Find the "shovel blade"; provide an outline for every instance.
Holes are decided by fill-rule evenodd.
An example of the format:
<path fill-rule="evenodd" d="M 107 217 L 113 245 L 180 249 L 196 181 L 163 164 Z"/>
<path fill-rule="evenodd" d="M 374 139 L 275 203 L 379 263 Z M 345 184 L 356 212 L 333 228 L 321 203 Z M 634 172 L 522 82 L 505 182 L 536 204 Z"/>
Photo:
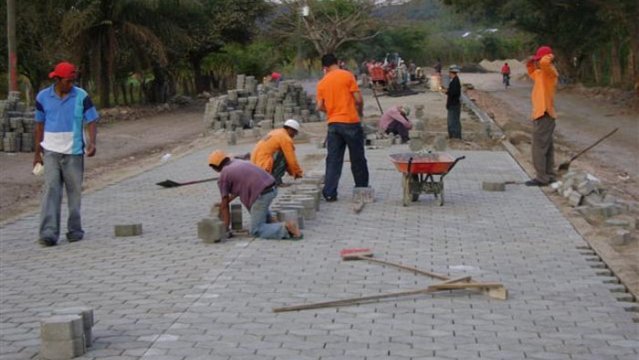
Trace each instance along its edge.
<path fill-rule="evenodd" d="M 167 180 L 160 182 L 159 182 L 155 184 L 165 188 L 170 188 L 177 187 L 181 186 L 181 184 L 171 180 Z"/>
<path fill-rule="evenodd" d="M 570 166 L 570 162 L 565 162 L 561 164 L 560 165 L 558 168 L 559 171 L 566 171 L 568 170 Z"/>

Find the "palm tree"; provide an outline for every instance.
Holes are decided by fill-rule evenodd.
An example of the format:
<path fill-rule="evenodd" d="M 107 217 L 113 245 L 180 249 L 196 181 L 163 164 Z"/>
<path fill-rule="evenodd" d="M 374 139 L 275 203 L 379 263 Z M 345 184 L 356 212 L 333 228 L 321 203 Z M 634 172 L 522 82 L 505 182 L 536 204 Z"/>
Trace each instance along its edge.
<path fill-rule="evenodd" d="M 156 16 L 157 1 L 147 0 L 87 0 L 78 2 L 76 6 L 65 14 L 62 21 L 62 30 L 65 37 L 71 43 L 73 51 L 81 64 L 86 65 L 84 73 L 97 80 L 99 97 L 101 107 L 110 107 L 110 100 L 111 86 L 116 65 L 116 59 L 119 53 L 128 51 L 132 53 L 138 65 L 154 63 L 161 67 L 167 64 L 165 47 L 159 37 L 154 34 L 149 25 L 158 20 Z"/>

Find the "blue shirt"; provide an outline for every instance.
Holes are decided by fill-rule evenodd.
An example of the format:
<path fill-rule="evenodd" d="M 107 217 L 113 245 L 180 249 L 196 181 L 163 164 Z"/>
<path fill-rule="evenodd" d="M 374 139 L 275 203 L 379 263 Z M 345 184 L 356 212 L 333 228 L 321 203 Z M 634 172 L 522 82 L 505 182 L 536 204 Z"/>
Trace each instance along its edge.
<path fill-rule="evenodd" d="M 41 145 L 45 150 L 65 154 L 80 155 L 84 154 L 84 149 L 85 141 L 83 128 L 85 123 L 89 123 L 97 120 L 99 116 L 97 111 L 86 91 L 78 87 L 74 86 L 68 94 L 62 99 L 55 91 L 54 85 L 40 91 L 36 97 L 36 107 L 35 122 L 44 123 L 44 137 Z"/>

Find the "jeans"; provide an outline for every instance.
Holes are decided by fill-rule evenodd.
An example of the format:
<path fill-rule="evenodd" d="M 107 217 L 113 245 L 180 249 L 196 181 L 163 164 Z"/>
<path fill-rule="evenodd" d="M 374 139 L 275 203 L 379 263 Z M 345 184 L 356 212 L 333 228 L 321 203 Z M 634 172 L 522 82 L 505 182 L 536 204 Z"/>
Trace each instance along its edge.
<path fill-rule="evenodd" d="M 277 185 L 281 185 L 283 181 L 282 180 L 287 168 L 287 164 L 284 156 L 281 151 L 277 151 L 273 156 L 273 164 L 271 174 L 275 179 Z"/>
<path fill-rule="evenodd" d="M 74 240 L 82 239 L 84 232 L 81 225 L 81 196 L 84 166 L 84 155 L 71 155 L 58 153 L 44 150 L 44 192 L 42 200 L 40 219 L 39 238 L 52 240 L 57 242 L 60 234 L 60 228 L 61 206 L 63 190 L 63 184 L 66 189 L 68 206 L 67 238 Z"/>
<path fill-rule="evenodd" d="M 393 120 L 388 126 L 385 133 L 390 134 L 398 135 L 402 138 L 402 143 L 405 143 L 409 141 L 409 131 L 403 124 L 396 120 Z"/>
<path fill-rule="evenodd" d="M 325 183 L 323 190 L 323 196 L 328 199 L 335 199 L 337 196 L 337 189 L 342 170 L 345 150 L 348 146 L 351 165 L 351 169 L 356 187 L 367 187 L 369 184 L 369 174 L 364 151 L 365 139 L 363 129 L 360 123 L 353 124 L 341 123 L 333 123 L 328 125 L 326 166 Z"/>
<path fill-rule="evenodd" d="M 448 124 L 448 132 L 449 138 L 453 139 L 454 138 L 461 139 L 462 135 L 462 130 L 460 121 L 461 109 L 461 104 L 456 105 L 452 105 L 448 107 L 448 116 L 447 120 Z"/>
<path fill-rule="evenodd" d="M 533 163 L 536 173 L 536 180 L 542 183 L 546 184 L 554 180 L 556 176 L 556 173 L 554 167 L 554 153 L 553 134 L 555 126 L 555 121 L 551 116 L 546 113 L 540 118 L 533 121 L 532 152 Z"/>
<path fill-rule="evenodd" d="M 284 224 L 280 222 L 276 223 L 270 223 L 271 219 L 271 214 L 269 210 L 270 205 L 277 195 L 277 189 L 273 188 L 273 190 L 265 194 L 260 195 L 253 204 L 250 209 L 251 223 L 251 235 L 266 239 L 285 239 L 290 237 L 289 233 Z"/>

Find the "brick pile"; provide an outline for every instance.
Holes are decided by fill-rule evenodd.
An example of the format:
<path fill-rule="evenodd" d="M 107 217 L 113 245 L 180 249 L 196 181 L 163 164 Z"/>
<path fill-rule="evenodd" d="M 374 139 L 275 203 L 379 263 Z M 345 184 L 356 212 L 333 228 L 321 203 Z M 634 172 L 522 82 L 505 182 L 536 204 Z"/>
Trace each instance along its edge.
<path fill-rule="evenodd" d="M 35 112 L 28 111 L 24 102 L 20 102 L 16 96 L 11 96 L 7 101 L 0 101 L 0 151 L 9 152 L 34 152 L 34 147 Z"/>
<path fill-rule="evenodd" d="M 253 76 L 237 75 L 236 89 L 228 90 L 227 94 L 210 98 L 205 110 L 204 121 L 208 129 L 232 131 L 238 129 L 243 129 L 259 127 L 267 131 L 272 129 L 281 127 L 286 119 L 292 118 L 302 122 L 316 122 L 320 120 L 319 114 L 315 110 L 315 99 L 306 93 L 301 84 L 294 81 L 283 81 L 276 85 L 258 85 L 256 80 Z"/>

